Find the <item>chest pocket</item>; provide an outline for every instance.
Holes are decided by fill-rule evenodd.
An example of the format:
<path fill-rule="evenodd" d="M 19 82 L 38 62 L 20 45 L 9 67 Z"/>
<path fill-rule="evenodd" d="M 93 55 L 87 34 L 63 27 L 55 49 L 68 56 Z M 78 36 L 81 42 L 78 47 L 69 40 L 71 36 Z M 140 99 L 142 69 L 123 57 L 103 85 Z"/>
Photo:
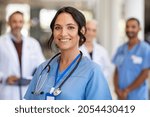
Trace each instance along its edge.
<path fill-rule="evenodd" d="M 130 58 L 131 64 L 129 65 L 131 70 L 133 70 L 137 72 L 139 72 L 141 70 L 143 62 L 143 58 L 141 56 L 135 55 L 131 55 Z"/>
<path fill-rule="evenodd" d="M 142 64 L 143 60 L 143 58 L 139 56 L 133 55 L 132 54 L 131 59 L 133 64 Z"/>

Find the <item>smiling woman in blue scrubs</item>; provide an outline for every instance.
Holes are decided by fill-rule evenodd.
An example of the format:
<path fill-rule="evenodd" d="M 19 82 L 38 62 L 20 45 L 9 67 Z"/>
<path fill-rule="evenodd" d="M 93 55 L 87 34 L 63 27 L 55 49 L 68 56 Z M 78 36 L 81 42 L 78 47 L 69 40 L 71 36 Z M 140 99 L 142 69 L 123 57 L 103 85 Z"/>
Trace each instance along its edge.
<path fill-rule="evenodd" d="M 140 30 L 140 25 L 139 21 L 135 18 L 130 18 L 132 19 L 128 19 L 126 25 L 126 34 L 129 39 L 129 41 L 118 48 L 118 50 L 115 56 L 114 57 L 113 62 L 116 66 L 116 68 L 114 78 L 115 91 L 119 99 L 138 100 L 143 100 L 148 99 L 148 87 L 147 82 L 148 74 L 150 67 L 150 47 L 146 42 L 138 40 L 138 33 Z"/>
<path fill-rule="evenodd" d="M 46 100 L 50 99 L 57 100 L 100 100 L 111 99 L 110 91 L 109 90 L 108 85 L 98 65 L 94 63 L 87 58 L 82 56 L 82 53 L 78 50 L 79 46 L 83 44 L 86 40 L 84 36 L 85 30 L 85 23 L 86 23 L 84 15 L 79 11 L 76 9 L 72 7 L 64 7 L 60 9 L 59 9 L 51 23 L 50 28 L 51 26 L 52 34 L 49 42 L 51 47 L 52 42 L 55 41 L 54 42 L 60 50 L 60 54 L 57 55 L 50 60 L 47 61 L 40 65 L 35 74 L 33 80 L 32 80 L 28 89 L 25 96 L 25 99 L 36 100 L 42 100 L 46 99 Z"/>

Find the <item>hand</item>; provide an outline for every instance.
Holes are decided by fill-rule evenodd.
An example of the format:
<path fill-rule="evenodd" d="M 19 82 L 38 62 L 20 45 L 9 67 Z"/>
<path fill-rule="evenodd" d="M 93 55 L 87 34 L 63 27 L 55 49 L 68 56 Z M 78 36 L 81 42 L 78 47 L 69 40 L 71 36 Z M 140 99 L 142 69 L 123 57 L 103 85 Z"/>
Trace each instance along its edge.
<path fill-rule="evenodd" d="M 120 95 L 122 95 L 122 91 L 120 89 L 116 88 L 115 91 L 119 100 L 120 100 L 122 96 Z"/>
<path fill-rule="evenodd" d="M 120 100 L 126 100 L 128 95 L 129 91 L 128 89 L 125 89 L 121 91 L 119 97 Z"/>
<path fill-rule="evenodd" d="M 13 85 L 14 85 L 17 80 L 18 82 L 19 78 L 15 76 L 9 76 L 6 81 L 8 83 L 6 84 Z"/>
<path fill-rule="evenodd" d="M 122 100 L 123 99 L 122 95 L 122 91 L 119 89 L 115 91 L 117 92 L 116 93 L 119 100 Z"/>

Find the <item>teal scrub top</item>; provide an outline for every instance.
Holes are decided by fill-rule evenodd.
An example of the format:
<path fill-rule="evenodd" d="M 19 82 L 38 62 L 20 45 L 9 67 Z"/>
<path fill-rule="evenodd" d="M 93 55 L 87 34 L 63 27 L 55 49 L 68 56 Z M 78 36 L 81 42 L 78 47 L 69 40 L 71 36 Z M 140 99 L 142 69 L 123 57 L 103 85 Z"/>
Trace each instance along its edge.
<path fill-rule="evenodd" d="M 136 79 L 144 69 L 149 69 L 150 67 L 150 47 L 146 42 L 142 41 L 141 42 L 137 44 L 130 50 L 128 50 L 128 43 L 126 43 L 119 47 L 113 59 L 113 63 L 116 65 L 118 72 L 118 77 L 119 79 L 118 84 L 120 89 L 122 90 L 126 88 L 136 80 Z M 138 88 L 130 92 L 127 97 L 128 100 L 140 100 L 148 99 L 148 87 L 147 80 L 145 80 Z"/>
<path fill-rule="evenodd" d="M 55 96 L 55 100 L 110 100 L 112 99 L 108 85 L 106 80 L 103 75 L 99 66 L 100 65 L 98 65 L 87 58 L 83 56 L 77 68 L 69 78 L 63 85 L 61 88 L 61 92 L 62 91 L 58 96 Z M 47 70 L 44 70 L 41 78 L 43 79 L 41 80 L 39 80 L 41 71 L 42 71 L 45 66 L 47 65 L 48 61 L 45 62 L 39 66 L 32 80 L 24 97 L 25 99 L 30 100 L 44 100 L 45 98 L 46 93 L 49 93 L 51 88 L 54 86 L 56 76 L 56 72 L 58 64 L 58 61 L 59 57 L 55 57 L 50 64 L 50 71 L 48 74 L 48 76 L 46 76 Z M 42 85 L 41 91 L 42 91 L 45 93 L 37 95 L 33 94 L 32 95 L 32 91 L 35 91 L 35 87 L 37 86 L 37 82 L 38 82 L 41 81 L 38 84 Z M 69 70 L 61 80 L 57 83 L 55 87 L 57 88 L 60 84 L 66 77 L 74 67 L 77 64 L 75 63 Z M 58 76 L 62 74 L 63 70 L 61 73 L 59 70 Z M 43 83 L 44 79 L 46 81 Z"/>

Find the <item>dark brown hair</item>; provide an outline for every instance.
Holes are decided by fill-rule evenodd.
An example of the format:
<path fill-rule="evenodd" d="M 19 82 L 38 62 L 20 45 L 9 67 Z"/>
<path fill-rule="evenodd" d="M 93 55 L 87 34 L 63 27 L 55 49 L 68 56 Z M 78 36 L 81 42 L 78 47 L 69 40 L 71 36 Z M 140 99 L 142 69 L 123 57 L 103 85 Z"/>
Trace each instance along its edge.
<path fill-rule="evenodd" d="M 128 23 L 130 21 L 136 21 L 140 27 L 140 23 L 138 19 L 133 17 L 128 19 L 127 19 L 126 23 Z"/>
<path fill-rule="evenodd" d="M 78 26 L 78 34 L 80 38 L 79 42 L 79 46 L 81 46 L 86 40 L 85 36 L 84 35 L 81 31 L 81 30 L 84 26 L 85 28 L 86 22 L 84 15 L 78 10 L 72 7 L 62 7 L 64 8 L 60 8 L 57 12 L 52 21 L 50 25 L 51 31 L 52 29 L 52 34 L 50 38 L 48 43 L 51 49 L 52 49 L 52 43 L 54 39 L 53 33 L 55 22 L 57 18 L 59 15 L 59 14 L 64 13 L 69 13 L 73 18 L 77 24 Z"/>

